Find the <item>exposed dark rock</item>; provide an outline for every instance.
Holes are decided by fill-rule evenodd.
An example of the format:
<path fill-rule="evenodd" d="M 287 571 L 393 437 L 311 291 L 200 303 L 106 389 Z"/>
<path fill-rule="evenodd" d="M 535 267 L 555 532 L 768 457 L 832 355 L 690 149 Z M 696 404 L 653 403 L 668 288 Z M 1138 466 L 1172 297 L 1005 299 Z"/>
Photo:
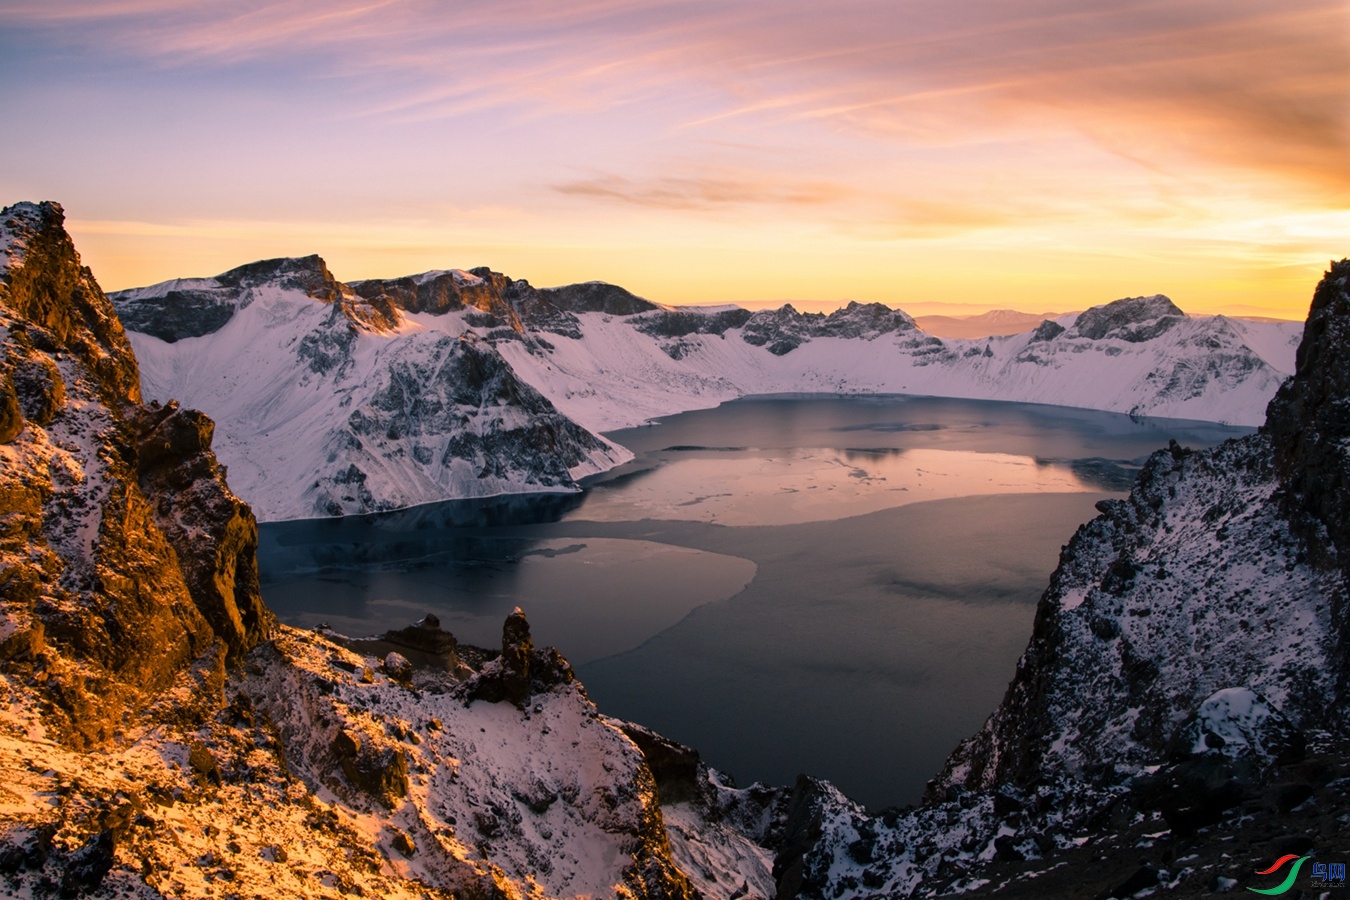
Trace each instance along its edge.
<path fill-rule="evenodd" d="M 61 897 L 75 897 L 82 896 L 100 887 L 115 861 L 115 842 L 112 830 L 104 830 L 92 838 L 66 861 L 61 878 L 60 893 Z"/>
<path fill-rule="evenodd" d="M 656 783 L 662 804 L 684 803 L 704 799 L 707 771 L 697 750 L 677 743 L 645 727 L 629 722 L 620 722 L 620 726 L 624 732 L 638 747 Z"/>
<path fill-rule="evenodd" d="M 1304 336 L 1298 351 L 1295 376 L 1285 383 L 1268 407 L 1266 429 L 1274 444 L 1277 467 L 1287 487 L 1283 505 L 1293 513 L 1306 516 L 1325 529 L 1343 568 L 1350 559 L 1350 463 L 1342 444 L 1350 434 L 1350 259 L 1332 265 L 1315 292 Z"/>
<path fill-rule="evenodd" d="M 820 782 L 806 775 L 798 775 L 788 805 L 779 848 L 774 860 L 773 875 L 778 888 L 777 897 L 781 900 L 792 900 L 800 896 L 815 896 L 826 886 L 821 873 L 807 864 L 806 856 L 816 845 L 822 834 L 821 819 L 823 806 L 828 794 Z"/>
<path fill-rule="evenodd" d="M 504 622 L 501 654 L 484 664 L 469 685 L 468 696 L 471 700 L 484 700 L 492 703 L 509 701 L 523 708 L 531 695 L 559 684 L 571 684 L 576 678 L 569 663 L 552 647 L 536 650 L 533 645 L 528 623 L 522 610 L 517 607 Z"/>
<path fill-rule="evenodd" d="M 21 204 L 0 210 L 4 227 L 12 233 L 23 233 L 23 262 L 0 271 L 0 298 L 16 320 L 32 328 L 32 344 L 47 353 L 62 349 L 71 353 L 90 370 L 105 402 L 140 401 L 139 375 L 133 353 L 115 311 L 87 268 L 83 267 L 64 226 L 64 212 L 57 203 Z"/>
<path fill-rule="evenodd" d="M 1110 337 L 1134 343 L 1150 340 L 1170 330 L 1184 320 L 1185 313 L 1169 299 L 1161 295 L 1149 297 L 1127 298 L 1086 310 L 1078 316 L 1073 327 L 1074 334 L 1094 341 Z"/>
<path fill-rule="evenodd" d="M 878 303 L 863 304 L 851 302 L 846 306 L 827 315 L 822 313 L 799 313 L 789 303 L 778 309 L 754 313 L 744 324 L 742 338 L 753 346 L 763 346 L 776 355 L 784 355 L 812 338 L 833 337 L 872 340 L 886 334 L 917 332 L 917 327 L 912 318 L 902 311 L 895 310 Z M 941 340 L 925 335 L 918 343 L 939 348 L 944 346 Z"/>
<path fill-rule="evenodd" d="M 234 659 L 268 636 L 276 620 L 262 601 L 256 560 L 257 524 L 248 506 L 230 491 L 210 449 L 214 425 L 205 415 L 170 404 L 164 407 L 149 407 L 131 416 L 139 434 L 139 481 L 144 492 L 155 501 L 155 520 L 176 550 L 192 598 L 217 635 L 225 641 Z"/>
<path fill-rule="evenodd" d="M 385 657 L 382 668 L 391 679 L 406 684 L 411 684 L 413 673 L 413 665 L 406 657 L 397 652 L 390 652 Z"/>
<path fill-rule="evenodd" d="M 65 386 L 56 364 L 45 355 L 33 354 L 19 361 L 11 374 L 17 396 L 25 418 L 42 427 L 48 426 L 65 404 Z M 4 429 L 0 427 L 0 435 Z"/>
<path fill-rule="evenodd" d="M 220 784 L 221 778 L 218 763 L 214 755 L 202 742 L 194 742 L 189 748 L 189 767 L 195 774 L 204 780 Z"/>
<path fill-rule="evenodd" d="M 441 337 L 434 353 L 416 358 L 391 360 L 379 376 L 381 380 L 369 403 L 350 412 L 346 424 L 351 459 L 400 457 L 406 444 L 414 444 L 413 462 L 432 476 L 462 461 L 468 463 L 479 478 L 510 479 L 533 486 L 569 488 L 575 485 L 570 470 L 588 460 L 591 454 L 609 452 L 607 443 L 557 411 L 550 401 L 518 377 L 497 349 L 468 333 L 458 339 Z M 383 503 L 366 488 L 364 471 L 354 462 L 344 470 L 316 479 L 305 494 L 317 514 L 332 515 L 380 511 Z M 519 410 L 523 415 L 511 418 L 511 427 L 467 427 L 473 417 L 495 418 L 502 406 Z"/>
<path fill-rule="evenodd" d="M 17 438 L 24 428 L 24 418 L 14 385 L 10 376 L 6 373 L 0 381 L 0 444 L 8 444 Z"/>
<path fill-rule="evenodd" d="M 641 316 L 633 321 L 634 327 L 646 334 L 656 337 L 675 338 L 695 334 L 724 335 L 727 330 L 743 326 L 754 315 L 747 309 L 735 308 L 708 313 L 680 310 L 661 310 Z"/>
<path fill-rule="evenodd" d="M 615 316 L 627 316 L 659 309 L 657 305 L 635 295 L 621 287 L 603 282 L 586 282 L 558 287 L 537 289 L 539 296 L 561 310 L 569 312 L 597 312 Z"/>
<path fill-rule="evenodd" d="M 400 799 L 406 796 L 408 791 L 408 769 L 406 755 L 396 748 L 372 742 L 362 741 L 356 733 L 344 729 L 336 736 L 332 749 L 341 771 L 350 784 L 388 808 L 394 808 Z"/>
<path fill-rule="evenodd" d="M 151 335 L 169 343 L 213 333 L 225 326 L 237 312 L 254 302 L 254 289 L 269 284 L 300 291 L 325 302 L 335 302 L 343 296 L 340 286 L 320 257 L 312 255 L 304 258 L 280 258 L 259 261 L 235 268 L 212 278 L 174 281 L 150 287 L 112 293 L 110 297 L 124 326 L 130 330 Z"/>
<path fill-rule="evenodd" d="M 1042 320 L 1039 326 L 1035 329 L 1028 343 L 1050 341 L 1066 331 L 1065 327 L 1051 320 Z"/>
<path fill-rule="evenodd" d="M 416 845 L 408 834 L 404 831 L 400 829 L 395 829 L 391 844 L 395 850 L 406 858 L 411 858 L 416 855 L 417 850 Z"/>

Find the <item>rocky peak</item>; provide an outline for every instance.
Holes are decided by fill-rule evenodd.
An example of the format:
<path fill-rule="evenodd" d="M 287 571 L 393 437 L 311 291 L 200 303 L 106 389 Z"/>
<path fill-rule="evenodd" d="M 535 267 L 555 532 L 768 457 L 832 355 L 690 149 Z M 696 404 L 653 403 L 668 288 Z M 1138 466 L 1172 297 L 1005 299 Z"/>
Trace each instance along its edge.
<path fill-rule="evenodd" d="M 145 287 L 116 292 L 109 296 L 126 329 L 151 335 L 169 343 L 216 332 L 231 320 L 236 313 L 253 302 L 258 291 L 270 288 L 283 291 L 298 292 L 324 303 L 337 304 L 348 319 L 370 322 L 378 327 L 389 327 L 381 321 L 389 315 L 387 310 L 377 309 L 370 311 L 358 309 L 351 291 L 333 277 L 324 260 L 317 255 L 298 258 L 278 258 L 258 261 L 234 268 L 211 278 L 179 279 Z"/>
<path fill-rule="evenodd" d="M 210 449 L 211 423 L 197 412 L 141 406 L 136 362 L 111 304 L 73 250 L 59 205 L 22 204 L 0 212 L 0 242 L 7 252 L 0 274 L 0 370 L 5 388 L 0 453 L 0 599 L 0 667 L 19 684 L 42 684 L 51 701 L 43 719 L 51 734 L 76 747 L 99 743 L 124 730 L 140 711 L 171 689 L 182 714 L 220 689 L 224 656 L 241 654 L 269 631 L 272 619 L 260 602 L 253 559 L 257 530 L 248 507 L 230 493 Z"/>
<path fill-rule="evenodd" d="M 851 300 L 846 306 L 828 314 L 799 312 L 789 303 L 778 309 L 755 313 L 746 321 L 742 335 L 745 341 L 755 346 L 766 346 L 770 352 L 782 356 L 813 338 L 824 337 L 874 339 L 883 335 L 916 330 L 915 321 L 907 314 L 879 303 L 863 304 Z"/>
<path fill-rule="evenodd" d="M 594 281 L 557 287 L 538 289 L 538 294 L 559 309 L 570 312 L 598 312 L 615 316 L 627 316 L 661 309 L 657 305 L 635 295 L 621 287 L 604 282 Z"/>
<path fill-rule="evenodd" d="M 1288 508 L 1306 514 L 1325 527 L 1342 565 L 1350 569 L 1350 554 L 1350 464 L 1345 451 L 1350 434 L 1350 259 L 1333 264 L 1316 289 L 1297 358 L 1296 374 L 1283 385 L 1268 407 L 1266 430 L 1274 441 L 1277 466 L 1288 488 Z"/>
<path fill-rule="evenodd" d="M 90 369 L 106 402 L 140 402 L 139 370 L 120 321 L 88 269 L 84 267 L 64 226 L 64 211 L 57 202 L 20 203 L 0 210 L 0 245 L 5 253 L 0 272 L 0 300 L 16 322 L 10 339 L 37 352 L 50 355 L 64 350 L 77 354 Z"/>
<path fill-rule="evenodd" d="M 332 274 L 323 259 L 315 253 L 305 257 L 285 257 L 257 261 L 237 267 L 217 276 L 215 280 L 222 286 L 245 289 L 272 284 L 282 289 L 301 291 L 312 297 L 328 302 L 336 302 L 342 295 L 340 283 Z"/>
<path fill-rule="evenodd" d="M 500 324 L 517 332 L 522 329 L 519 318 L 501 299 L 510 279 L 485 267 L 466 272 L 460 270 L 438 271 L 392 279 L 374 279 L 352 282 L 350 286 L 358 296 L 374 301 L 382 298 L 408 312 L 438 315 L 458 310 L 471 309 L 500 319 Z"/>
<path fill-rule="evenodd" d="M 552 647 L 536 649 L 531 638 L 529 624 L 522 610 L 517 606 L 504 622 L 500 655 L 483 666 L 469 687 L 469 698 L 494 703 L 508 701 L 523 709 L 532 695 L 560 684 L 571 684 L 575 680 L 571 665 Z"/>
<path fill-rule="evenodd" d="M 1079 315 L 1073 328 L 1078 336 L 1094 340 L 1111 337 L 1133 343 L 1150 340 L 1166 332 L 1185 319 L 1185 313 L 1163 294 L 1146 297 L 1126 298 L 1089 309 Z"/>

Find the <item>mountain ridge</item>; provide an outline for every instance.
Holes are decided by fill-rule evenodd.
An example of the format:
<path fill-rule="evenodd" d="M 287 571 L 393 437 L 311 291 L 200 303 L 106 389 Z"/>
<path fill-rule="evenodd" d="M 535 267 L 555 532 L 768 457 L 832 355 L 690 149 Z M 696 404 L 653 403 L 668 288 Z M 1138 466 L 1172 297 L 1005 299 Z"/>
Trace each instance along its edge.
<path fill-rule="evenodd" d="M 598 281 L 543 290 L 488 269 L 441 270 L 395 279 L 337 283 L 319 257 L 256 262 L 211 279 L 172 282 L 110 295 L 130 325 L 148 394 L 166 401 L 171 394 L 209 413 L 224 426 L 218 451 L 263 521 L 368 512 L 435 500 L 513 492 L 575 489 L 575 479 L 625 461 L 628 454 L 595 435 L 752 393 L 906 393 L 1043 403 L 1254 424 L 1287 370 L 1292 372 L 1294 329 L 1219 318 L 1191 319 L 1165 297 L 1129 298 L 1054 320 L 1017 335 L 972 341 L 939 339 L 919 329 L 911 316 L 880 304 L 852 303 L 829 314 L 799 312 L 790 305 L 756 312 L 736 308 L 668 309 Z M 464 336 L 503 373 L 541 396 L 525 409 L 508 396 L 451 403 L 427 383 Z M 355 417 L 387 423 L 373 394 L 396 383 L 437 394 L 440 423 L 415 442 L 351 421 Z M 543 434 L 565 436 L 567 470 L 540 471 L 527 451 Z M 310 436 L 273 434 L 271 409 L 302 405 Z M 484 450 L 500 435 L 516 431 L 515 450 Z M 320 472 L 319 485 L 298 496 L 290 484 Z M 210 326 L 179 321 L 206 307 Z M 283 463 L 283 454 L 305 457 L 295 472 Z"/>

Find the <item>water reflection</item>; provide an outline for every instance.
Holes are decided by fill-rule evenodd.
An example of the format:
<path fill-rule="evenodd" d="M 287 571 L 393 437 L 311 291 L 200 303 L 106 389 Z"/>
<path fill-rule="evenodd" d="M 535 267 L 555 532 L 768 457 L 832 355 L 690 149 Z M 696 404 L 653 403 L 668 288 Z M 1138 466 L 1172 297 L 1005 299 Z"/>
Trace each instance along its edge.
<path fill-rule="evenodd" d="M 639 478 L 595 485 L 583 504 L 565 514 L 565 519 L 616 522 L 645 519 L 688 520 L 735 526 L 782 525 L 841 519 L 914 503 L 966 496 L 1017 493 L 1058 493 L 1099 489 L 1103 473 L 1094 467 L 1001 453 L 921 448 L 808 448 L 715 450 L 700 447 L 659 453 L 662 465 Z M 1086 482 L 1079 469 L 1093 477 Z"/>

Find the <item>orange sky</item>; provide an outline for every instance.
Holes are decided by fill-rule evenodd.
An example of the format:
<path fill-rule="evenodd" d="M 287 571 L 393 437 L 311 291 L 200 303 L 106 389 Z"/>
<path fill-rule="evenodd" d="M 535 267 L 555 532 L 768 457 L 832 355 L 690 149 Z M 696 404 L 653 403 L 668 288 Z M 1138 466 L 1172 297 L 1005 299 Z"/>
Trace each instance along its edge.
<path fill-rule="evenodd" d="M 540 285 L 601 278 L 663 303 L 788 301 L 828 309 L 847 299 L 884 302 L 918 313 L 1077 309 L 1128 295 L 1167 293 L 1188 311 L 1301 317 L 1326 261 L 1350 254 L 1350 5 L 1315 1 L 1034 2 L 682 2 L 587 0 L 565 6 L 538 2 L 109 0 L 0 0 L 0 110 L 9 126 L 0 148 L 0 201 L 59 199 L 85 259 L 107 289 L 217 272 L 260 257 L 320 253 L 343 280 L 485 264 Z"/>

